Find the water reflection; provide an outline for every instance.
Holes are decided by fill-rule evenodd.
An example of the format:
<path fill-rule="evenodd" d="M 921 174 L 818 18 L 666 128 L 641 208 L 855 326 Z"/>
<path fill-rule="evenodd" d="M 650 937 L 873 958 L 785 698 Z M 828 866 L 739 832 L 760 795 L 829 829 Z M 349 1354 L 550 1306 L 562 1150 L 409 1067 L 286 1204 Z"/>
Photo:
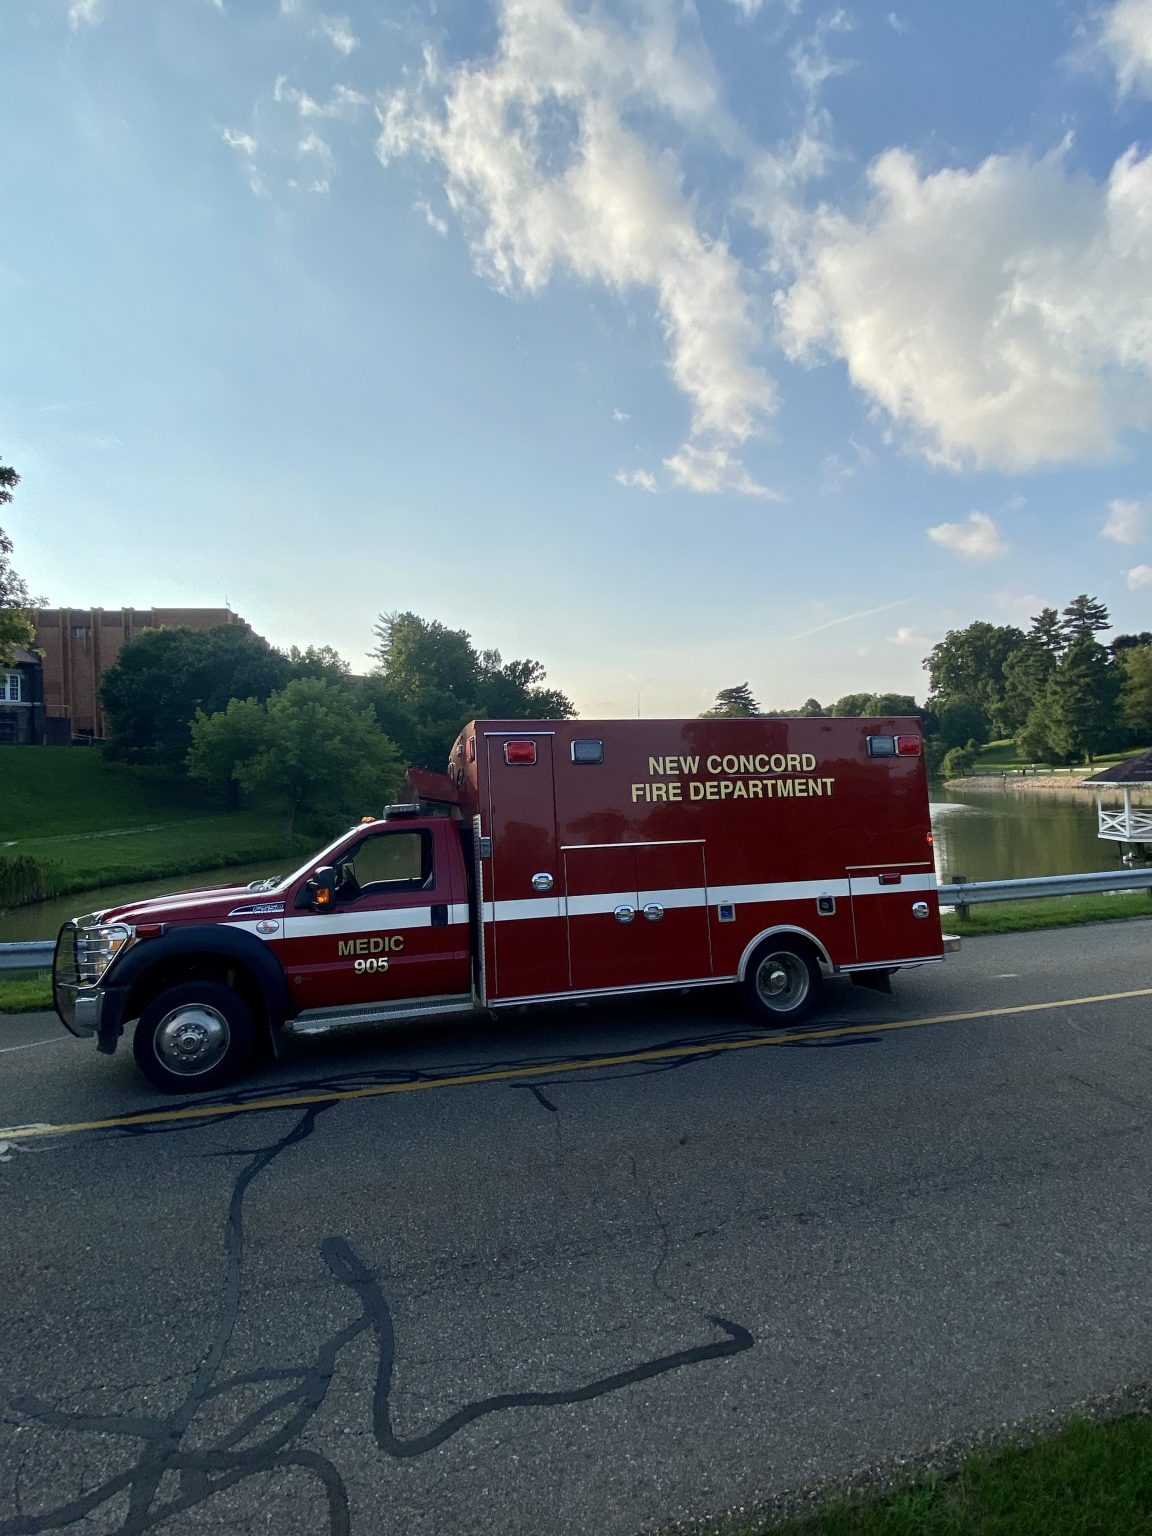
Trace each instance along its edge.
<path fill-rule="evenodd" d="M 1099 839 L 1095 796 L 1090 790 L 1031 791 L 993 788 L 978 790 L 935 790 L 931 808 L 938 879 L 945 881 L 958 874 L 971 880 L 1015 878 L 1038 875 L 1087 872 L 1121 867 L 1121 844 Z"/>

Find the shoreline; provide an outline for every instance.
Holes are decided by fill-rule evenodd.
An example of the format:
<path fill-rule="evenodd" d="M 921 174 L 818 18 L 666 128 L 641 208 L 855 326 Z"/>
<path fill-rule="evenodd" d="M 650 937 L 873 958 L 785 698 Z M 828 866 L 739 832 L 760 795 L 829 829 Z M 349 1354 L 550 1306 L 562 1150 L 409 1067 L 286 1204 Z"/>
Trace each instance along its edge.
<path fill-rule="evenodd" d="M 1085 785 L 1085 780 L 1092 776 L 1093 769 L 1077 769 L 1066 773 L 1023 774 L 1018 771 L 997 772 L 943 780 L 943 787 L 947 789 L 962 789 L 1035 792 L 1068 791 L 1086 787 L 1086 793 L 1099 793 L 1121 797 L 1124 785 Z M 1132 800 L 1134 804 L 1152 804 L 1152 785 L 1133 786 Z"/>

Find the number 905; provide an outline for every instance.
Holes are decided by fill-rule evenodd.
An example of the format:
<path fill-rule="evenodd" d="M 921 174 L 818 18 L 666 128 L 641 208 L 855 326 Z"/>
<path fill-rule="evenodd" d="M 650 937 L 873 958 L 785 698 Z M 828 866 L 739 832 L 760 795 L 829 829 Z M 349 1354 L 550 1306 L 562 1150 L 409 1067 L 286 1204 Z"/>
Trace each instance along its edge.
<path fill-rule="evenodd" d="M 373 957 L 365 959 L 355 959 L 354 964 L 354 971 L 358 974 L 387 972 L 389 968 L 389 961 L 387 957 Z"/>

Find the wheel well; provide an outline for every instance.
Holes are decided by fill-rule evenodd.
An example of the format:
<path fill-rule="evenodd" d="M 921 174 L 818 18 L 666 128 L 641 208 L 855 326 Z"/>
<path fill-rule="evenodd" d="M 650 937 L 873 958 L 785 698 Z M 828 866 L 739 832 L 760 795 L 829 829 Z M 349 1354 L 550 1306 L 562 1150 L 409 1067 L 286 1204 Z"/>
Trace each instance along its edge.
<path fill-rule="evenodd" d="M 790 947 L 807 952 L 814 958 L 823 971 L 832 972 L 832 963 L 825 949 L 815 937 L 803 930 L 787 927 L 779 927 L 761 932 L 747 945 L 741 959 L 737 974 L 740 980 L 744 980 L 753 957 L 769 941 L 787 942 Z"/>
<path fill-rule="evenodd" d="M 244 999 L 258 1023 L 268 1021 L 267 1001 L 256 978 L 244 964 L 231 957 L 207 953 L 192 953 L 185 956 L 169 958 L 154 966 L 138 977 L 132 987 L 124 1009 L 124 1021 L 136 1020 L 155 998 L 171 987 L 197 980 L 210 980 L 231 988 Z"/>

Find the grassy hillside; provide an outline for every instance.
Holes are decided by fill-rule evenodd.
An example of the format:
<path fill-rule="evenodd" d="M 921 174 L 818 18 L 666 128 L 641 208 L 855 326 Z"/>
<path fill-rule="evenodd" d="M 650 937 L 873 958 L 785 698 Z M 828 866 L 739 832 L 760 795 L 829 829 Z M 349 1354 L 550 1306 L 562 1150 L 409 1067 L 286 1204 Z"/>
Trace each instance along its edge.
<path fill-rule="evenodd" d="M 968 772 L 973 775 L 1008 772 L 1019 769 L 1036 767 L 1047 772 L 1066 772 L 1073 776 L 1079 776 L 1125 760 L 1147 749 L 1140 747 L 1132 748 L 1120 753 L 1103 755 L 1096 758 L 1090 770 L 1080 763 L 1069 768 L 1053 768 L 1045 763 L 1035 764 L 1021 760 L 1016 742 L 1010 738 L 988 743 L 980 749 L 975 764 Z"/>
<path fill-rule="evenodd" d="M 194 872 L 271 858 L 291 857 L 312 845 L 309 838 L 284 839 L 276 814 L 256 809 L 224 814 L 217 800 L 193 783 L 105 761 L 97 750 L 65 748 L 7 747 L 0 750 L 0 860 L 31 857 L 47 869 L 52 893 L 60 895 L 113 883 Z"/>

